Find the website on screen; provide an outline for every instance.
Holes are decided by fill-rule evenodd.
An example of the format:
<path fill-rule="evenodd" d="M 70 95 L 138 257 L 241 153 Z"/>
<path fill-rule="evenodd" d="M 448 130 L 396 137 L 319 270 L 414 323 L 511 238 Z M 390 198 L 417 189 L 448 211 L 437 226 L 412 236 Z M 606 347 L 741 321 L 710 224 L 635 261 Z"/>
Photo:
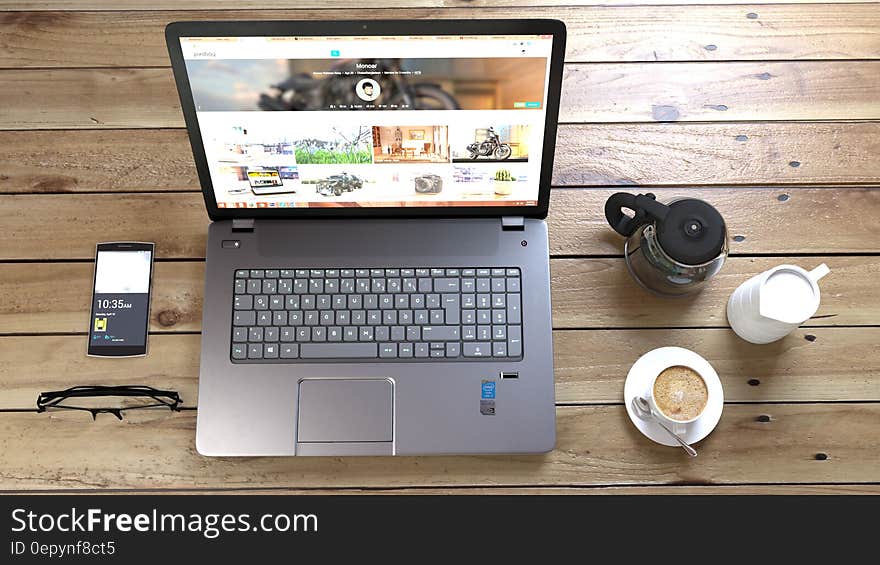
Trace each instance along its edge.
<path fill-rule="evenodd" d="M 467 206 L 526 206 L 537 205 L 552 41 L 551 36 L 509 36 L 325 37 L 241 37 L 181 38 L 181 44 L 217 204 L 221 208 Z"/>

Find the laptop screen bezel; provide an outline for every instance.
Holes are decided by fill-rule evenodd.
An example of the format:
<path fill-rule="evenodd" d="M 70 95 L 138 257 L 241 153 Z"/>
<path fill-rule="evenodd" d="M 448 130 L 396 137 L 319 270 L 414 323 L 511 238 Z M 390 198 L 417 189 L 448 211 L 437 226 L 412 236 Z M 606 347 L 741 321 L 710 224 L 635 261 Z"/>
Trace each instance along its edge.
<path fill-rule="evenodd" d="M 389 20 L 311 21 L 173 22 L 166 27 L 166 40 L 196 167 L 208 214 L 212 220 L 243 218 L 363 217 L 401 217 L 522 216 L 545 218 L 548 212 L 561 88 L 566 32 L 563 22 L 546 19 L 523 20 Z M 460 206 L 432 207 L 401 206 L 271 208 L 218 208 L 181 47 L 180 37 L 247 37 L 397 35 L 537 35 L 553 35 L 550 63 L 542 158 L 537 206 Z"/>

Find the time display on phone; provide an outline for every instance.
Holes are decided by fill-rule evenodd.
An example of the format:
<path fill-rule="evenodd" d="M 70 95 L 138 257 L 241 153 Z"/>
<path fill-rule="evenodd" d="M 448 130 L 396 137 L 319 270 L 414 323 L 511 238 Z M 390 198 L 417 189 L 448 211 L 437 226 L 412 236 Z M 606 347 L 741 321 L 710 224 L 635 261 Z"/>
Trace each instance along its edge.
<path fill-rule="evenodd" d="M 109 299 L 105 298 L 103 299 L 96 299 L 95 307 L 107 309 L 107 308 L 114 309 L 129 309 L 133 307 L 133 303 L 124 299 Z"/>

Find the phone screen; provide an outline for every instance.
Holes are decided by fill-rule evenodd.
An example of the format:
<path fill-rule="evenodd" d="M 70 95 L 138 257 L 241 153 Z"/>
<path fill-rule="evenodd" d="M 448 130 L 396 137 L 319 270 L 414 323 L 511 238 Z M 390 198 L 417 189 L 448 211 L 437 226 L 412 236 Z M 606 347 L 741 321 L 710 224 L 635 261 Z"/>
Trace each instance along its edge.
<path fill-rule="evenodd" d="M 90 355 L 113 356 L 142 355 L 146 353 L 153 248 L 152 244 L 136 243 L 99 244 L 97 252 L 88 349 Z"/>

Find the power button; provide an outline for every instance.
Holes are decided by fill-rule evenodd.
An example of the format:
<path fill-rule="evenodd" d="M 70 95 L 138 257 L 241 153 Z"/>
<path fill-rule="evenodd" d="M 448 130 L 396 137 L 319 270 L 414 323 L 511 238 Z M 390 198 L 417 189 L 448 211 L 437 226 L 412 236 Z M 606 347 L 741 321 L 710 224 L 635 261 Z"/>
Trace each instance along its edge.
<path fill-rule="evenodd" d="M 223 248 L 232 248 L 236 249 L 240 248 L 241 245 L 240 240 L 223 240 L 221 246 Z"/>

